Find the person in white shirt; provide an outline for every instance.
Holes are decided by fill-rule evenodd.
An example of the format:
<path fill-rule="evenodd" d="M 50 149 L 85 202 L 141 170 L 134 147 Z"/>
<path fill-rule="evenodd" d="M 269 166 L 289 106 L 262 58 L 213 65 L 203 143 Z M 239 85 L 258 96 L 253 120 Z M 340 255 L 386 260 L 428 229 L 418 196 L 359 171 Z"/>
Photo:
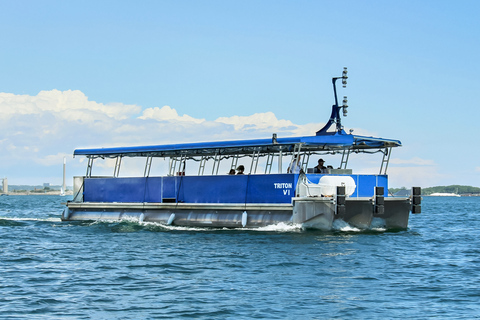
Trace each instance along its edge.
<path fill-rule="evenodd" d="M 298 159 L 294 159 L 291 163 L 287 171 L 289 173 L 300 173 L 304 171 L 301 168 L 301 158 L 299 155 Z"/>

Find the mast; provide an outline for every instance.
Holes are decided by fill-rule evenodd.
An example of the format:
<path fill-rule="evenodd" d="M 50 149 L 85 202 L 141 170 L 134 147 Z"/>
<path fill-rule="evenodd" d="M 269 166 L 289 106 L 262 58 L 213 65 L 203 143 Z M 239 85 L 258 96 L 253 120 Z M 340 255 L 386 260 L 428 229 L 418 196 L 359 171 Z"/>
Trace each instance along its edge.
<path fill-rule="evenodd" d="M 347 74 L 347 68 L 345 66 L 341 77 L 332 77 L 332 81 L 334 93 L 335 104 L 332 107 L 332 112 L 329 120 L 325 126 L 320 130 L 316 132 L 317 137 L 319 135 L 326 134 L 328 129 L 335 123 L 336 125 L 336 133 L 346 134 L 345 133 L 341 124 L 340 109 L 343 109 L 343 116 L 345 117 L 347 114 L 347 107 L 348 109 L 347 100 L 346 96 L 343 97 L 343 105 L 341 106 L 338 105 L 338 100 L 336 86 L 336 82 L 338 79 L 342 79 L 342 84 L 345 89 L 348 77 Z"/>

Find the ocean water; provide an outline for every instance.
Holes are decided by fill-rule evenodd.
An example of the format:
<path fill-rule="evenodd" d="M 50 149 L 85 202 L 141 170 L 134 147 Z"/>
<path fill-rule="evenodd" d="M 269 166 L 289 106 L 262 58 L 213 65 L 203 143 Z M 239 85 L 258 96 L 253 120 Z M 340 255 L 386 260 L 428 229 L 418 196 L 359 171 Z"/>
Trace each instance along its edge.
<path fill-rule="evenodd" d="M 166 227 L 153 224 L 139 224 L 133 221 L 113 222 L 61 222 L 59 218 L 68 197 L 46 196 L 1 196 L 0 204 L 0 319 L 408 319 L 480 319 L 480 198 L 424 197 L 421 215 L 411 215 L 408 230 L 391 232 L 379 229 L 361 232 L 344 226 L 332 232 L 305 231 L 284 226 L 258 230 L 224 230 Z"/>

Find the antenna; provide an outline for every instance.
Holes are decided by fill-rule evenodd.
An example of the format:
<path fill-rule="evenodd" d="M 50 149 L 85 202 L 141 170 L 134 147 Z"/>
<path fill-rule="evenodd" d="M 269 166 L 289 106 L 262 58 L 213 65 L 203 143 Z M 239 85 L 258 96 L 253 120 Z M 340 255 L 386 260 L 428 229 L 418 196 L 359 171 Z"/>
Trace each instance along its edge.
<path fill-rule="evenodd" d="M 347 72 L 347 67 L 344 67 L 341 77 L 332 77 L 332 81 L 334 93 L 335 103 L 332 107 L 332 112 L 329 120 L 325 126 L 315 134 L 318 135 L 326 134 L 328 129 L 335 123 L 336 125 L 336 133 L 340 133 L 345 134 L 345 132 L 341 123 L 340 113 L 340 109 L 342 109 L 344 118 L 347 116 L 347 110 L 348 106 L 347 103 L 348 101 L 346 96 L 343 97 L 342 106 L 339 106 L 338 101 L 336 86 L 336 82 L 338 79 L 342 79 L 343 88 L 346 88 L 348 76 L 347 77 L 348 70 Z"/>
<path fill-rule="evenodd" d="M 347 67 L 344 67 L 344 69 L 342 75 L 342 82 L 343 88 L 346 88 L 347 80 L 348 78 L 347 74 L 348 70 L 347 72 Z"/>

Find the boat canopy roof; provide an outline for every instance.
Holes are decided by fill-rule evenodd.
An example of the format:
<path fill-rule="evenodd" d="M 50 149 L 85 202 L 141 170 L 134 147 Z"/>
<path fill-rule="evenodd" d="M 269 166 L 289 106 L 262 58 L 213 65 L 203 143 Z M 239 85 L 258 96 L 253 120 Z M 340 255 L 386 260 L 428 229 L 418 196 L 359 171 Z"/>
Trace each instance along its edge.
<path fill-rule="evenodd" d="M 250 154 L 254 152 L 264 153 L 293 152 L 299 148 L 295 146 L 301 145 L 301 152 L 330 152 L 347 150 L 355 152 L 364 151 L 371 149 L 380 149 L 401 146 L 401 142 L 397 140 L 370 137 L 341 133 L 337 133 L 323 134 L 314 136 L 310 136 L 279 138 L 273 137 L 269 139 L 240 140 L 230 141 L 204 142 L 146 146 L 119 147 L 107 148 L 85 149 L 76 149 L 73 156 L 82 155 L 90 158 L 105 157 L 112 158 L 120 156 L 123 157 L 174 157 L 183 156 L 192 157 L 199 156 L 232 155 Z"/>
<path fill-rule="evenodd" d="M 317 132 L 315 136 L 310 136 L 279 138 L 274 133 L 271 139 L 264 139 L 206 142 L 161 145 L 121 147 L 89 149 L 78 149 L 74 151 L 74 156 L 81 155 L 91 158 L 137 157 L 180 157 L 238 156 L 255 154 L 291 153 L 308 152 L 306 153 L 339 152 L 345 151 L 352 152 L 373 152 L 389 148 L 401 146 L 401 142 L 397 140 L 379 138 L 348 134 L 344 131 L 341 123 L 340 110 L 343 110 L 343 116 L 347 113 L 346 97 L 344 97 L 343 105 L 339 106 L 335 82 L 341 78 L 344 88 L 348 79 L 345 67 L 341 77 L 333 77 L 332 82 L 334 91 L 335 103 L 332 107 L 332 112 L 329 120 L 322 129 Z"/>

